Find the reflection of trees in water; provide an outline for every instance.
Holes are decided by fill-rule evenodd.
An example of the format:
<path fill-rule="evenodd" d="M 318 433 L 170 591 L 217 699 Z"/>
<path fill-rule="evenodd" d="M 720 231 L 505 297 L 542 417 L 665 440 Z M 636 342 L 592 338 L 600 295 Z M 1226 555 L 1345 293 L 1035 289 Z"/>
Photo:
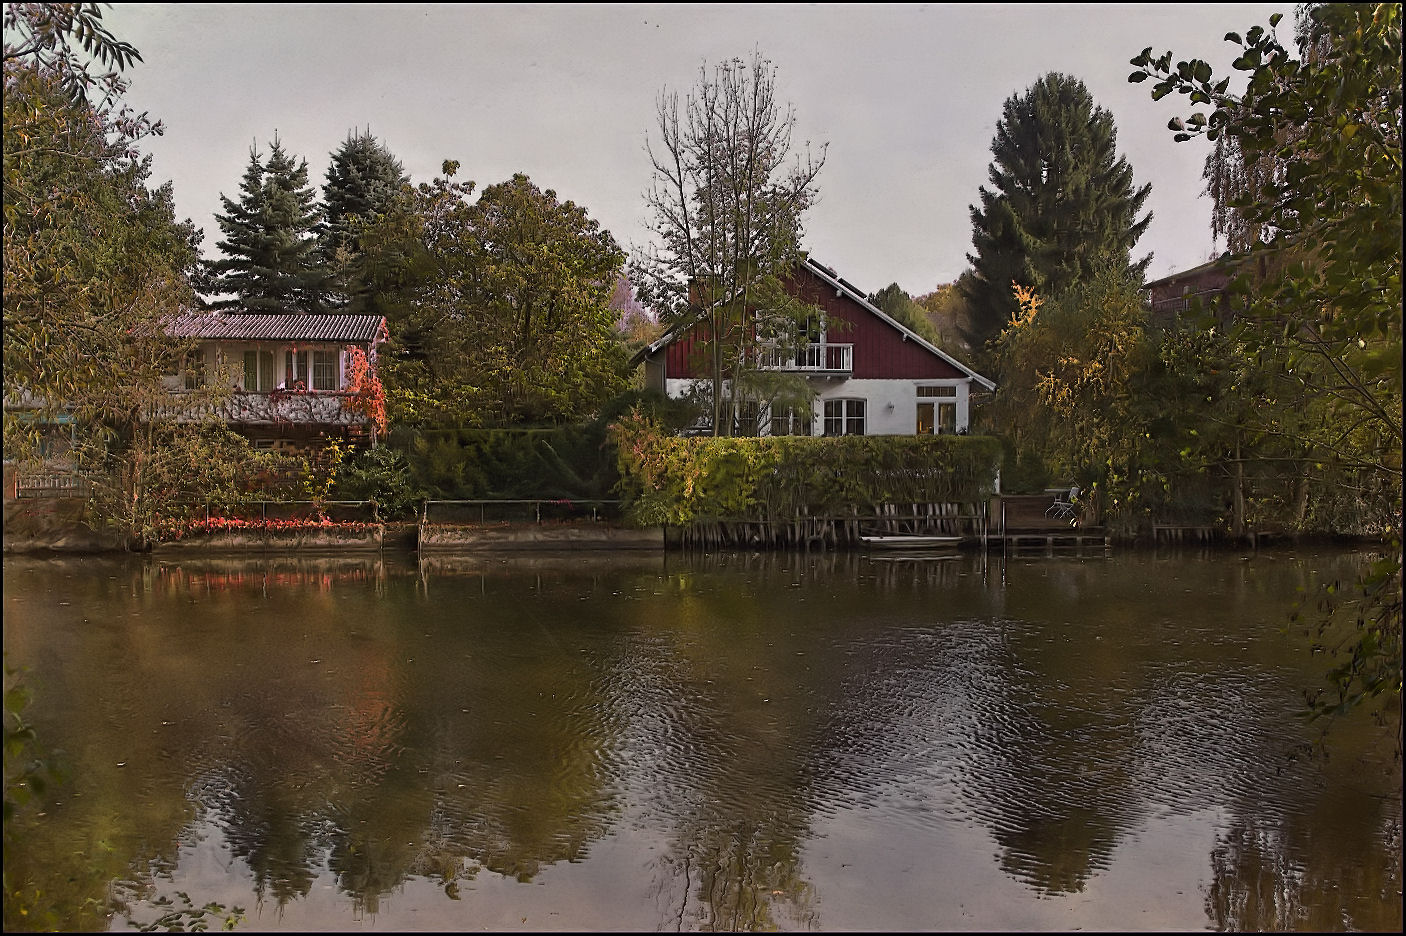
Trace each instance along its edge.
<path fill-rule="evenodd" d="M 1290 791 L 1294 807 L 1267 817 L 1262 803 L 1234 817 L 1229 827 L 1218 834 L 1210 856 L 1211 881 L 1206 891 L 1205 908 L 1211 925 L 1219 931 L 1400 931 L 1402 927 L 1402 830 L 1400 762 L 1395 763 L 1395 778 L 1385 759 L 1376 763 L 1350 758 L 1365 774 L 1355 779 L 1331 768 L 1326 782 Z M 1364 801 L 1379 803 L 1379 811 L 1361 808 Z M 1381 786 L 1375 792 L 1357 788 L 1363 779 L 1363 787 Z"/>
<path fill-rule="evenodd" d="M 1217 927 L 1291 927 L 1304 906 L 1321 906 L 1313 925 L 1395 929 L 1381 908 L 1400 887 L 1400 804 L 1385 855 L 1336 854 L 1331 843 L 1388 839 L 1351 814 L 1371 792 L 1343 796 L 1343 816 L 1319 807 L 1309 819 L 1244 820 L 1267 813 L 1264 792 L 1251 789 L 1275 740 L 1260 682 L 1227 676 L 1245 641 L 1239 624 L 1210 640 L 1148 610 L 1150 573 L 1109 578 L 1061 561 L 1011 568 L 1008 587 L 984 583 L 971 564 L 878 562 L 851 555 L 729 557 L 715 568 L 674 562 L 669 573 L 537 567 L 530 576 L 476 567 L 468 588 L 445 573 L 426 588 L 409 577 L 297 579 L 305 570 L 176 569 L 76 595 L 84 615 L 127 604 L 104 588 L 133 591 L 141 627 L 31 628 L 20 637 L 65 664 L 59 689 L 80 723 L 92 783 L 68 809 L 118 817 L 103 828 L 117 850 L 103 868 L 174 854 L 191 809 L 179 792 L 195 772 L 190 801 L 209 807 L 266 896 L 281 903 L 304 896 L 325 866 L 364 914 L 415 874 L 441 882 L 447 895 L 483 869 L 528 882 L 553 862 L 581 860 L 621 820 L 667 831 L 668 852 L 650 867 L 661 927 L 684 929 L 816 928 L 821 916 L 799 858 L 818 811 L 944 786 L 1000 843 L 1002 869 L 1040 894 L 1078 893 L 1106 862 L 1145 801 L 1221 805 L 1225 787 L 1240 796 L 1214 856 L 1206 910 Z M 1174 583 L 1202 602 L 1256 601 L 1285 582 L 1239 566 L 1223 577 Z M 1147 775 L 1148 767 L 1181 773 L 1181 788 Z"/>
<path fill-rule="evenodd" d="M 376 913 L 379 898 L 413 874 L 438 880 L 453 898 L 459 884 L 484 869 L 525 882 L 534 879 L 544 865 L 583 858 L 591 842 L 605 835 L 614 805 L 604 784 L 613 741 L 610 702 L 602 694 L 602 649 L 580 618 L 582 591 L 598 587 L 590 578 L 528 584 L 510 577 L 469 593 L 449 588 L 432 589 L 430 599 L 398 604 L 393 653 L 414 663 L 396 669 L 397 751 L 393 768 L 371 783 L 350 786 L 338 800 L 335 843 L 329 863 L 341 887 L 353 895 L 366 912 Z M 438 620 L 430 638 L 423 619 L 429 613 Z"/>
<path fill-rule="evenodd" d="M 1402 923 L 1400 898 L 1402 885 L 1400 828 L 1381 856 L 1335 855 L 1325 862 L 1322 843 L 1317 843 L 1309 856 L 1303 846 L 1293 843 L 1282 828 L 1255 828 L 1241 822 L 1219 835 L 1211 856 L 1212 879 L 1206 894 L 1206 912 L 1214 929 L 1241 932 L 1304 931 L 1401 931 Z"/>
<path fill-rule="evenodd" d="M 1136 623 L 1146 591 L 1125 596 L 1104 592 L 1096 610 L 1081 599 L 1091 571 L 1077 562 L 1047 560 L 1011 570 L 1008 619 L 988 622 L 1004 636 L 984 663 L 985 678 L 967 683 L 967 702 L 981 714 L 970 735 L 970 754 L 959 767 L 966 797 L 1001 847 L 1001 869 L 1043 895 L 1082 893 L 1090 876 L 1107 866 L 1118 841 L 1138 819 L 1136 779 L 1129 767 L 1137 745 L 1136 725 L 1142 700 L 1141 667 L 1144 641 L 1123 639 L 1122 630 Z"/>
<path fill-rule="evenodd" d="M 656 639 L 638 643 L 636 655 L 623 659 L 609 678 L 627 718 L 620 754 L 645 796 L 642 806 L 651 823 L 669 827 L 670 850 L 653 865 L 660 928 L 744 931 L 816 927 L 819 920 L 811 884 L 802 877 L 799 854 L 816 808 L 815 765 L 832 742 L 830 713 L 844 702 L 846 687 L 833 676 L 845 668 L 849 641 L 830 626 L 847 627 L 844 610 L 854 596 L 815 594 L 822 604 L 812 616 L 799 613 L 789 584 L 806 574 L 824 576 L 837 559 L 832 555 L 806 560 L 795 556 L 729 557 L 749 575 L 724 579 L 701 576 L 690 566 L 670 575 L 662 587 L 672 598 L 652 633 Z"/>
<path fill-rule="evenodd" d="M 658 859 L 654 892 L 661 914 L 659 929 L 744 932 L 815 928 L 818 922 L 812 886 L 799 877 L 794 845 L 782 845 L 772 838 L 779 830 L 739 825 L 730 832 L 722 825 L 699 830 L 706 838 L 691 844 L 679 843 L 677 851 Z"/>

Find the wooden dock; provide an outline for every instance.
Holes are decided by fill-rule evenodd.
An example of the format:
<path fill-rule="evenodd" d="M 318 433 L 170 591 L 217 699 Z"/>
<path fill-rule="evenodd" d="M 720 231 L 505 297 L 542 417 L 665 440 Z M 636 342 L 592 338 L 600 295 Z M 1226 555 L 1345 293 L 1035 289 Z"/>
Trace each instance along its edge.
<path fill-rule="evenodd" d="M 1194 525 L 1153 523 L 1153 538 L 1155 544 L 1165 544 L 1210 543 L 1223 538 L 1221 533 L 1214 525 Z"/>
<path fill-rule="evenodd" d="M 985 545 L 988 550 L 1042 549 L 1048 551 L 1059 549 L 1084 549 L 1088 548 L 1111 549 L 1111 538 L 1103 528 L 1066 529 L 1062 530 L 1031 531 L 1027 530 L 988 534 Z"/>
<path fill-rule="evenodd" d="M 1049 515 L 1048 510 L 1055 496 L 1052 492 L 1041 495 L 996 495 L 990 501 L 990 522 L 983 539 L 986 550 L 1007 551 L 1026 549 L 1039 549 L 1049 552 L 1059 549 L 1110 549 L 1112 540 L 1104 527 L 1087 526 Z"/>

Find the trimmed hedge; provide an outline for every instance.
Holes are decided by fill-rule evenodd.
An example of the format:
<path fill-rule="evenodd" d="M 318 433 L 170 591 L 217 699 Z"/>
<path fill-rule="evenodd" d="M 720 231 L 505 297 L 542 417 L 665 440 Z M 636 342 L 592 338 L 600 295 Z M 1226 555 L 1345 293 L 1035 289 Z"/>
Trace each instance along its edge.
<path fill-rule="evenodd" d="M 703 522 L 742 520 L 792 521 L 801 517 L 846 516 L 857 510 L 901 503 L 969 503 L 981 501 L 992 492 L 1003 454 L 999 440 L 982 436 L 882 436 L 722 438 L 684 438 L 665 433 L 649 420 L 631 415 L 610 428 L 619 459 L 620 490 L 627 504 L 627 518 L 638 525 L 686 525 Z"/>
<path fill-rule="evenodd" d="M 603 426 L 595 423 L 549 429 L 481 429 L 421 430 L 404 444 L 416 483 L 434 499 L 545 499 L 550 498 L 611 499 L 617 482 L 616 461 Z"/>

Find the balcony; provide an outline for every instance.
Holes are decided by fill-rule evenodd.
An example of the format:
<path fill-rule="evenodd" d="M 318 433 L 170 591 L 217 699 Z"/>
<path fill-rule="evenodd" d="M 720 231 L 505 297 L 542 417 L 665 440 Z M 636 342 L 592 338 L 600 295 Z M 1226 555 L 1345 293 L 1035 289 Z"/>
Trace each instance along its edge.
<path fill-rule="evenodd" d="M 757 363 L 758 369 L 824 375 L 847 375 L 853 372 L 853 344 L 822 343 L 809 344 L 799 348 L 787 349 L 764 346 L 758 349 Z"/>
<path fill-rule="evenodd" d="M 358 425 L 369 421 L 363 413 L 347 405 L 356 395 L 340 391 L 276 391 L 269 393 L 234 391 L 219 403 L 197 402 L 193 394 L 172 393 L 168 402 L 154 408 L 153 417 L 171 419 L 180 422 L 199 421 L 213 414 L 230 424 L 279 424 L 345 426 Z"/>

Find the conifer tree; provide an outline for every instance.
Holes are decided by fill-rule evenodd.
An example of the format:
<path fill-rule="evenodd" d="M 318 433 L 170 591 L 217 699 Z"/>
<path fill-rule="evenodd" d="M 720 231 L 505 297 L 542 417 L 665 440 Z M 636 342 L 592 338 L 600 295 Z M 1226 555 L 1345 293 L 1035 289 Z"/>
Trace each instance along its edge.
<path fill-rule="evenodd" d="M 223 296 L 211 307 L 254 313 L 307 313 L 323 311 L 322 276 L 317 249 L 322 216 L 314 191 L 308 184 L 307 162 L 288 156 L 275 135 L 267 161 L 261 161 L 256 147 L 251 149 L 250 162 L 241 185 L 239 202 L 221 195 L 224 212 L 215 216 L 225 237 L 217 245 L 225 257 L 210 264 L 211 286 Z"/>
<path fill-rule="evenodd" d="M 323 252 L 328 261 L 335 261 L 339 249 L 355 252 L 360 248 L 355 229 L 356 219 L 368 224 L 388 210 L 392 202 L 410 181 L 402 165 L 384 144 L 368 132 L 351 134 L 332 155 L 324 186 L 325 226 L 323 233 Z"/>
<path fill-rule="evenodd" d="M 1149 225 L 1151 214 L 1137 218 L 1151 186 L 1134 189 L 1132 168 L 1116 151 L 1116 131 L 1111 113 L 1096 105 L 1082 80 L 1051 72 L 1021 95 L 1007 98 L 992 145 L 991 189 L 980 188 L 980 206 L 971 206 L 974 254 L 968 254 L 975 276 L 963 287 L 973 312 L 967 340 L 976 348 L 998 335 L 1017 311 L 1012 282 L 1053 298 L 1108 266 L 1141 276 L 1152 256 L 1133 262 L 1130 251 Z"/>

